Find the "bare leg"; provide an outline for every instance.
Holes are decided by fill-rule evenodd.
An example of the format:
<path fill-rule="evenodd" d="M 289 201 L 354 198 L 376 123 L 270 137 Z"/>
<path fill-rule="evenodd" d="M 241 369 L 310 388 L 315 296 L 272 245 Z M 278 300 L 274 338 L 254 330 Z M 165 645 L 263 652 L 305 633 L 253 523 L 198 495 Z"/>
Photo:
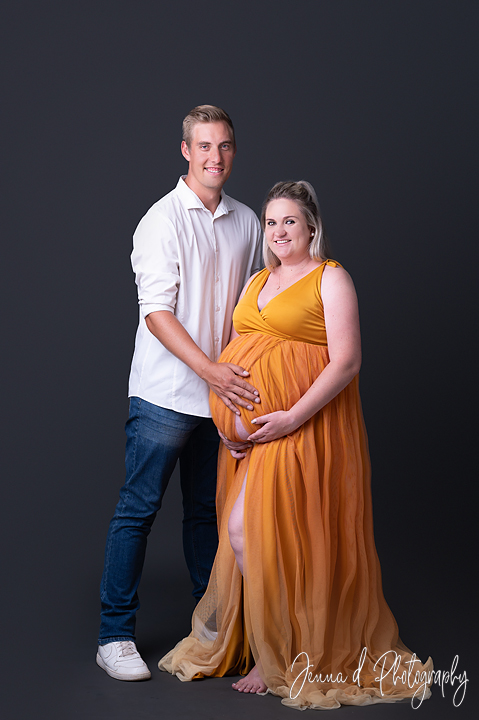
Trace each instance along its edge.
<path fill-rule="evenodd" d="M 229 517 L 228 524 L 228 530 L 231 545 L 235 555 L 236 561 L 241 572 L 244 576 L 243 555 L 243 528 L 244 506 L 245 493 L 247 478 L 247 472 L 246 474 L 240 492 Z"/>
<path fill-rule="evenodd" d="M 240 492 L 231 512 L 228 522 L 228 528 L 231 546 L 235 554 L 236 561 L 244 577 L 243 534 L 244 506 L 247 477 L 246 473 Z M 265 692 L 267 688 L 261 676 L 262 670 L 260 662 L 258 662 L 248 675 L 232 685 L 234 689 L 240 692 L 251 693 Z"/>
<path fill-rule="evenodd" d="M 228 522 L 228 530 L 231 545 L 235 555 L 236 561 L 241 572 L 244 576 L 243 549 L 243 529 L 244 509 L 245 493 L 247 477 L 247 471 L 239 494 L 232 509 Z M 249 433 L 243 425 L 240 417 L 236 416 L 235 421 L 237 436 L 241 439 L 246 439 Z"/>

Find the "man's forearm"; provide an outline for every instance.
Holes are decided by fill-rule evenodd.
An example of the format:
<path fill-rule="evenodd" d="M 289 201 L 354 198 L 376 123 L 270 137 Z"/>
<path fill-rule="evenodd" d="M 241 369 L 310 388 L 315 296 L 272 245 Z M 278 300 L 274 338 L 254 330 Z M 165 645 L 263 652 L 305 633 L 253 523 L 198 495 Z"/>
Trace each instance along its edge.
<path fill-rule="evenodd" d="M 206 371 L 213 363 L 194 341 L 184 327 L 171 311 L 156 311 L 149 314 L 145 320 L 149 330 L 162 344 L 165 348 L 192 369 L 200 378 L 205 379 Z"/>

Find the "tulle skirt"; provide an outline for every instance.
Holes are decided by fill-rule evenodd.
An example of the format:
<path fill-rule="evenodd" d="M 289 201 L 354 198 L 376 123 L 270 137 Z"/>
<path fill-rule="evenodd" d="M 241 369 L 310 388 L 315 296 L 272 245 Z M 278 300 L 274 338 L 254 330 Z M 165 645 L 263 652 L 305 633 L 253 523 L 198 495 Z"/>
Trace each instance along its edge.
<path fill-rule="evenodd" d="M 397 624 L 383 596 L 379 561 L 374 545 L 369 456 L 356 377 L 342 392 L 293 434 L 270 443 L 255 444 L 242 461 L 235 461 L 225 448 L 220 449 L 217 498 L 219 545 L 207 592 L 193 613 L 192 632 L 161 660 L 158 666 L 185 681 L 200 677 L 244 674 L 260 659 L 267 691 L 280 696 L 284 704 L 296 708 L 333 709 L 343 704 L 358 705 L 394 701 L 408 697 L 429 697 L 431 659 L 423 666 L 399 640 Z M 242 335 L 229 344 L 219 360 L 239 364 L 250 372 L 249 381 L 260 391 L 261 403 L 252 411 L 242 410 L 241 418 L 245 427 L 254 433 L 253 417 L 292 407 L 329 363 L 328 348 L 256 333 Z M 247 473 L 244 516 L 244 580 L 240 572 L 229 541 L 227 521 Z M 229 439 L 236 438 L 235 417 L 213 393 L 210 401 L 214 422 Z"/>

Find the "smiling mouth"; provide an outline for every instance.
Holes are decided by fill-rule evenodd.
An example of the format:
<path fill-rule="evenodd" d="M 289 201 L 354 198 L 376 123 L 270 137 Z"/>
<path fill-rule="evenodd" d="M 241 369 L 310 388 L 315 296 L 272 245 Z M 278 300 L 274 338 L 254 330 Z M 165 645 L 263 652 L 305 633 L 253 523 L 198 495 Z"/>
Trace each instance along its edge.
<path fill-rule="evenodd" d="M 217 175 L 223 172 L 223 168 L 208 167 L 204 169 L 211 174 Z"/>
<path fill-rule="evenodd" d="M 288 239 L 286 240 L 279 240 L 273 241 L 277 244 L 285 244 L 291 241 Z"/>

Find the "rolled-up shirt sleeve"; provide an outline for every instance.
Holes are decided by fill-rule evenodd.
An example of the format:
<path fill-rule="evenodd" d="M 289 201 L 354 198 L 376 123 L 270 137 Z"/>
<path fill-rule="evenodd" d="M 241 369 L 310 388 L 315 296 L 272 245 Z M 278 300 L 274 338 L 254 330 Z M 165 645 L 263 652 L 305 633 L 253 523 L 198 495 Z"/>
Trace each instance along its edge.
<path fill-rule="evenodd" d="M 131 255 L 131 261 L 138 289 L 138 300 L 141 314 L 143 318 L 152 312 L 164 310 L 174 312 L 180 279 L 179 268 L 178 241 L 177 234 L 172 222 L 160 213 L 156 208 L 152 208 L 144 217 L 139 224 L 133 236 L 133 251 Z"/>

